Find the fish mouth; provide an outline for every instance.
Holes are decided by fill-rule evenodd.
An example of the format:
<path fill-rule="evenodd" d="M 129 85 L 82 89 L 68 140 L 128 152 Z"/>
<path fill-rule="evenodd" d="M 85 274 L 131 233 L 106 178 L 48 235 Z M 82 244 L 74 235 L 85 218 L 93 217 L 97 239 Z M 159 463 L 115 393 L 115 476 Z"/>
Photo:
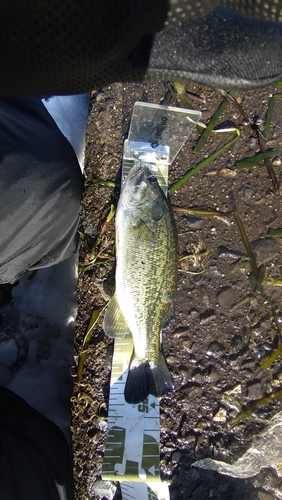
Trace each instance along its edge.
<path fill-rule="evenodd" d="M 137 165 L 133 167 L 129 173 L 128 177 L 129 179 L 136 187 L 141 185 L 144 184 L 144 186 L 149 184 L 156 180 L 156 178 L 154 174 L 150 168 L 146 165 Z"/>
<path fill-rule="evenodd" d="M 136 166 L 132 168 L 129 174 L 130 178 L 130 179 L 135 180 L 137 179 L 139 175 L 146 171 L 148 172 L 148 168 L 147 166 L 137 165 Z"/>

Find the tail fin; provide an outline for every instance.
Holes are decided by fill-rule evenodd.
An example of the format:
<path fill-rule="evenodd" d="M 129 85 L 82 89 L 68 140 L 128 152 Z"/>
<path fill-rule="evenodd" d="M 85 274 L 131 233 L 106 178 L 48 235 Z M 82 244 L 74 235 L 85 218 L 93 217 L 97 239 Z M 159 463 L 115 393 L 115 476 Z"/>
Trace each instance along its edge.
<path fill-rule="evenodd" d="M 126 402 L 130 404 L 137 404 L 143 401 L 151 394 L 157 397 L 161 397 L 167 393 L 173 391 L 174 387 L 174 382 L 163 356 L 160 352 L 159 358 L 155 361 L 145 360 L 147 361 L 139 360 L 137 357 L 133 358 L 126 383 L 124 395 Z"/>

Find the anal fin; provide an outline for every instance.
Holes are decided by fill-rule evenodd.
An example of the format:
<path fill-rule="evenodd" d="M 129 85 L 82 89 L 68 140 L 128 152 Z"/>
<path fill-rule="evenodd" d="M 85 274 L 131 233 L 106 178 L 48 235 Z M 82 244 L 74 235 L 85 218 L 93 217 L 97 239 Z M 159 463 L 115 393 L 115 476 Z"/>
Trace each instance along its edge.
<path fill-rule="evenodd" d="M 116 293 L 115 293 L 110 300 L 106 309 L 103 322 L 103 327 L 104 331 L 109 337 L 116 338 L 123 338 L 129 331 L 127 324 L 121 311 L 117 300 Z"/>

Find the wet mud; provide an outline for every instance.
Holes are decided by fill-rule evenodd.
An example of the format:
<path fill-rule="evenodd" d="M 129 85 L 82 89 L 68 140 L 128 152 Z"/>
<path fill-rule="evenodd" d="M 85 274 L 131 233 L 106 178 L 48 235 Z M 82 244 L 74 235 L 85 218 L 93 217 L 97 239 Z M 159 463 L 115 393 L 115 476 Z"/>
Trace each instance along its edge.
<path fill-rule="evenodd" d="M 247 408 L 252 403 L 282 388 L 281 356 L 266 370 L 261 369 L 261 362 L 280 344 L 279 328 L 282 320 L 281 287 L 266 285 L 265 295 L 255 290 L 250 277 L 250 261 L 242 259 L 246 252 L 233 212 L 239 213 L 258 264 L 265 264 L 265 279 L 281 279 L 281 237 L 269 236 L 269 228 L 282 228 L 281 197 L 275 190 L 267 170 L 263 164 L 250 169 L 235 170 L 234 162 L 259 152 L 257 139 L 239 110 L 229 104 L 219 122 L 220 127 L 235 125 L 240 129 L 241 136 L 234 146 L 199 172 L 170 197 L 173 205 L 189 208 L 210 209 L 225 213 L 229 220 L 229 225 L 221 219 L 174 211 L 179 236 L 180 258 L 177 290 L 174 309 L 163 331 L 163 350 L 175 382 L 175 391 L 160 400 L 161 436 L 160 459 L 162 479 L 169 481 L 171 500 L 240 499 L 278 500 L 282 498 L 282 480 L 278 468 L 267 468 L 251 479 L 236 479 L 190 466 L 201 458 L 212 457 L 231 463 L 244 453 L 272 415 L 282 410 L 280 398 L 255 412 L 253 416 L 233 426 L 228 422 L 238 414 L 238 407 Z M 168 90 L 166 83 L 150 84 L 116 84 L 94 93 L 88 122 L 84 196 L 81 229 L 80 274 L 78 288 L 78 312 L 75 345 L 78 360 L 92 311 L 103 307 L 114 289 L 114 258 L 111 250 L 114 244 L 114 220 L 104 223 L 111 205 L 117 203 L 120 188 L 98 184 L 97 179 L 110 180 L 119 183 L 123 144 L 128 132 L 134 102 L 140 100 L 159 104 Z M 94 482 L 100 479 L 107 428 L 107 411 L 113 342 L 103 334 L 101 319 L 94 327 L 80 384 L 75 383 L 72 401 L 72 425 L 76 500 L 99 499 Z M 170 168 L 169 185 L 232 137 L 232 133 L 211 135 L 201 153 L 196 154 L 191 151 L 199 136 L 196 129 Z M 267 88 L 261 90 L 236 92 L 235 96 L 251 120 L 264 120 L 269 98 L 277 89 Z M 201 86 L 187 85 L 187 90 L 199 97 L 192 101 L 195 108 L 202 110 L 204 123 L 208 122 L 222 100 L 220 92 Z M 266 146 L 280 151 L 274 162 L 274 172 L 281 181 L 282 121 L 282 102 L 277 99 Z M 117 489 L 115 499 L 121 498 Z"/>

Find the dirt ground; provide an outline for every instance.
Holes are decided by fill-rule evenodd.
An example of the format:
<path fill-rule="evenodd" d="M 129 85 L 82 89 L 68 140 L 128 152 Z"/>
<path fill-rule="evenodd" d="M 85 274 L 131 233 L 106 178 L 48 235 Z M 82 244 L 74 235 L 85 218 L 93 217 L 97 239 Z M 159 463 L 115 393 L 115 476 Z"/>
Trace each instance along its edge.
<path fill-rule="evenodd" d="M 234 216 L 230 216 L 230 226 L 216 218 L 183 214 L 175 211 L 181 257 L 197 253 L 197 257 L 183 260 L 179 271 L 174 313 L 163 332 L 163 349 L 175 383 L 175 391 L 161 399 L 161 477 L 170 483 L 171 500 L 241 499 L 282 500 L 282 480 L 275 468 L 267 468 L 251 479 L 236 479 L 191 467 L 198 458 L 213 457 L 232 463 L 244 453 L 269 418 L 282 409 L 281 398 L 260 409 L 250 418 L 232 427 L 227 423 L 238 413 L 230 398 L 235 398 L 245 408 L 253 402 L 282 388 L 282 355 L 265 371 L 259 365 L 280 343 L 278 328 L 282 321 L 281 287 L 265 286 L 268 299 L 253 290 L 249 278 L 242 270 L 239 259 L 246 252 Z M 128 132 L 134 102 L 138 100 L 160 104 L 168 89 L 165 83 L 150 84 L 116 84 L 93 93 L 87 131 L 85 186 L 81 226 L 82 238 L 80 265 L 88 263 L 101 245 L 101 230 L 103 236 L 102 263 L 80 269 L 78 292 L 79 301 L 76 334 L 76 355 L 80 356 L 83 341 L 92 311 L 105 305 L 114 288 L 114 259 L 110 251 L 114 243 L 114 221 L 104 225 L 111 204 L 117 204 L 119 189 L 93 183 L 96 178 L 119 182 L 123 145 Z M 182 207 L 212 209 L 229 214 L 234 211 L 239 214 L 259 264 L 265 263 L 265 278 L 281 278 L 282 261 L 281 238 L 268 235 L 269 228 L 282 228 L 281 195 L 275 191 L 265 165 L 236 171 L 233 162 L 258 152 L 258 143 L 250 127 L 238 109 L 229 103 L 219 123 L 223 126 L 237 125 L 242 135 L 233 147 L 194 176 L 171 196 L 171 203 Z M 72 423 L 76 500 L 94 500 L 98 498 L 95 481 L 100 478 L 107 428 L 107 410 L 113 341 L 104 336 L 101 319 L 94 328 L 80 384 L 75 383 L 72 408 Z M 232 137 L 232 133 L 213 135 L 199 154 L 191 152 L 199 134 L 196 129 L 170 168 L 169 185 Z M 269 97 L 278 87 L 252 91 L 236 91 L 235 96 L 251 119 L 264 120 Z M 222 100 L 220 93 L 204 86 L 186 85 L 187 90 L 199 98 L 192 97 L 193 106 L 203 112 L 202 122 L 207 123 Z M 280 150 L 273 167 L 277 176 L 281 181 L 282 121 L 282 101 L 277 100 L 266 146 Z M 117 489 L 115 500 L 121 498 Z"/>

